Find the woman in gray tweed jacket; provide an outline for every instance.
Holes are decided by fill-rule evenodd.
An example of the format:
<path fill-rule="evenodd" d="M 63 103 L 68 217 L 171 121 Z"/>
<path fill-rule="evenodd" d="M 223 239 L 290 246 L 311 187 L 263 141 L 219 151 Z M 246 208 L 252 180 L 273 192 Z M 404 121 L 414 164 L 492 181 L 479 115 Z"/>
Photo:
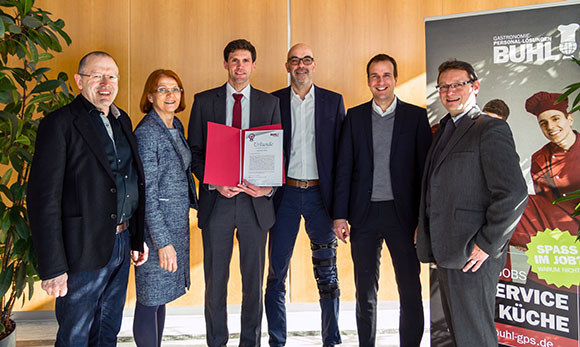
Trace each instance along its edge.
<path fill-rule="evenodd" d="M 185 139 L 183 125 L 174 115 L 185 108 L 182 83 L 177 74 L 169 70 L 155 70 L 147 79 L 140 103 L 141 111 L 147 113 L 135 130 L 140 155 L 145 173 L 146 207 L 146 224 L 145 241 L 149 249 L 149 260 L 136 269 L 137 302 L 134 316 L 133 333 L 136 344 L 140 347 L 161 345 L 165 316 L 165 304 L 174 300 L 183 295 L 190 284 L 189 271 L 189 208 L 197 208 L 195 185 L 190 168 L 191 160 L 191 152 Z"/>

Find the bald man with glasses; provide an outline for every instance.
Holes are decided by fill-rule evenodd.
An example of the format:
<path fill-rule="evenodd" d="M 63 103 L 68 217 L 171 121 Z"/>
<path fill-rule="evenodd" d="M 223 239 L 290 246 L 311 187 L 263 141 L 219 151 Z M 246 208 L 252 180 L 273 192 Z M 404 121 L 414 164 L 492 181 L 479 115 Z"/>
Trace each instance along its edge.
<path fill-rule="evenodd" d="M 291 78 L 291 86 L 271 93 L 280 99 L 280 109 L 284 134 L 284 147 L 286 182 L 282 188 L 277 190 L 274 199 L 276 211 L 276 223 L 270 232 L 269 247 L 269 270 L 265 300 L 270 346 L 285 346 L 286 334 L 285 284 L 293 251 L 302 217 L 306 220 L 306 232 L 310 238 L 315 279 L 317 283 L 320 299 L 323 345 L 332 346 L 342 343 L 338 326 L 339 300 L 339 287 L 336 264 L 336 239 L 332 227 L 332 202 L 337 143 L 341 127 L 345 114 L 342 96 L 313 84 L 312 77 L 316 65 L 311 48 L 299 42 L 289 50 L 285 67 Z"/>

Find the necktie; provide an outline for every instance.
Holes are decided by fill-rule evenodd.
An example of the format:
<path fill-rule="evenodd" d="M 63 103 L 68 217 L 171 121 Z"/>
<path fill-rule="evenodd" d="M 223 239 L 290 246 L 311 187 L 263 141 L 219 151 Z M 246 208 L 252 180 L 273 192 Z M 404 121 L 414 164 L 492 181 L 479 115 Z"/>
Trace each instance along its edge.
<path fill-rule="evenodd" d="M 439 139 L 433 152 L 432 159 L 432 165 L 434 165 L 438 160 L 442 152 L 446 146 L 450 139 L 456 127 L 454 121 L 449 117 L 444 124 L 443 132 Z"/>
<path fill-rule="evenodd" d="M 441 154 L 444 149 L 449 141 L 456 127 L 454 122 L 450 117 L 441 121 L 441 125 L 443 128 L 443 132 L 435 145 L 431 159 L 427 180 L 426 199 L 426 214 L 428 218 L 430 215 L 430 181 L 434 166 L 435 166 L 438 161 Z"/>
<path fill-rule="evenodd" d="M 242 117 L 242 113 L 241 100 L 244 94 L 236 93 L 233 96 L 235 100 L 233 108 L 233 112 L 232 127 L 236 128 L 241 129 Z"/>

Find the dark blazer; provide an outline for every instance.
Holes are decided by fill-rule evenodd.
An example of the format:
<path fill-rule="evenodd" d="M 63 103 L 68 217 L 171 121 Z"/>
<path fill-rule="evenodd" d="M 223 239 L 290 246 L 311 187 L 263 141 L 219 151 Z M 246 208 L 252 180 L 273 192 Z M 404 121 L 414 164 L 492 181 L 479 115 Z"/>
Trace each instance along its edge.
<path fill-rule="evenodd" d="M 331 217 L 334 210 L 332 208 L 337 146 L 343 121 L 345 116 L 345 110 L 342 96 L 334 92 L 313 85 L 315 97 L 315 126 L 316 156 L 318 173 L 320 182 L 320 189 L 324 206 Z M 280 107 L 282 126 L 284 133 L 284 144 L 285 172 L 287 176 L 291 147 L 292 136 L 291 97 L 291 86 L 271 93 L 280 99 Z M 282 199 L 284 192 L 284 187 L 277 189 L 274 200 L 276 210 Z"/>
<path fill-rule="evenodd" d="M 423 262 L 435 262 L 444 268 L 459 269 L 465 266 L 472 251 L 475 243 L 492 258 L 497 258 L 502 255 L 527 203 L 527 187 L 521 171 L 511 131 L 507 122 L 482 114 L 478 107 L 473 107 L 461 120 L 445 148 L 436 162 L 431 163 L 431 150 L 428 155 L 423 181 L 417 242 L 418 257 Z M 430 219 L 425 218 L 425 193 L 430 165 L 432 173 L 430 179 Z M 434 147 L 443 131 L 439 130 L 435 134 Z"/>
<path fill-rule="evenodd" d="M 337 162 L 334 203 L 334 219 L 347 219 L 352 226 L 358 226 L 364 222 L 370 205 L 372 191 L 373 175 L 372 100 L 348 110 L 341 134 L 339 145 L 339 154 Z M 425 109 L 409 104 L 397 99 L 397 103 L 392 138 L 384 141 L 391 141 L 390 164 L 390 173 L 396 211 L 402 225 L 410 230 L 414 230 L 417 224 L 418 210 L 420 198 L 420 185 L 424 167 L 425 158 L 431 142 L 432 137 Z"/>
<path fill-rule="evenodd" d="M 195 95 L 188 128 L 188 141 L 192 150 L 192 171 L 200 182 L 199 197 L 198 224 L 200 228 L 204 227 L 212 211 L 216 198 L 219 193 L 215 190 L 209 190 L 208 185 L 203 183 L 204 177 L 207 134 L 207 121 L 225 124 L 226 112 L 226 84 L 220 87 L 202 92 Z M 250 127 L 254 127 L 275 124 L 281 124 L 279 102 L 277 98 L 252 87 L 250 95 Z M 275 217 L 272 199 L 267 197 L 252 198 L 254 209 L 260 227 L 264 230 L 268 230 L 274 223 Z"/>
<path fill-rule="evenodd" d="M 79 95 L 72 103 L 46 116 L 40 123 L 37 135 L 36 145 L 29 178 L 27 204 L 32 235 L 38 262 L 39 275 L 43 280 L 52 278 L 65 272 L 79 272 L 99 269 L 107 264 L 113 251 L 117 218 L 117 203 L 116 184 L 104 147 L 100 141 L 92 120 Z M 142 250 L 144 235 L 144 176 L 130 119 L 121 109 L 119 121 L 132 150 L 134 163 L 138 174 L 139 204 L 137 210 L 130 221 L 130 228 L 132 249 Z"/>

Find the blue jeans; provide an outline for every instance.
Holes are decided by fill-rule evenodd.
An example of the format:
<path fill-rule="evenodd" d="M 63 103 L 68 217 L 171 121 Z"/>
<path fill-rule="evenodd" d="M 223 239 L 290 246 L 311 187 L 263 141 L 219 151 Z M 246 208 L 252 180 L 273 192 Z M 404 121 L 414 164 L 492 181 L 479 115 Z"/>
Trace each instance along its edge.
<path fill-rule="evenodd" d="M 55 346 L 116 346 L 117 340 L 117 335 L 120 330 L 123 310 L 126 296 L 130 263 L 130 250 L 129 233 L 128 230 L 116 235 L 113 252 L 107 265 L 103 268 L 96 270 L 68 274 L 68 295 L 56 299 L 55 312 L 59 327 Z"/>
<path fill-rule="evenodd" d="M 335 241 L 336 237 L 333 231 L 333 222 L 323 204 L 318 186 L 303 189 L 285 185 L 282 200 L 276 214 L 276 223 L 270 232 L 269 245 L 269 271 L 265 299 L 265 307 L 268 323 L 269 340 L 270 346 L 285 346 L 287 333 L 285 299 L 286 291 L 285 284 L 290 262 L 299 228 L 301 216 L 304 216 L 306 231 L 313 245 L 327 245 Z M 336 256 L 335 249 L 318 249 L 313 252 L 313 258 L 322 260 L 322 265 L 315 266 L 315 275 L 321 297 L 320 301 L 322 326 L 321 325 L 323 344 L 328 345 L 340 344 L 341 340 L 338 325 L 339 304 L 338 291 L 338 282 L 336 266 L 333 262 Z M 337 288 L 328 290 L 329 286 Z"/>

